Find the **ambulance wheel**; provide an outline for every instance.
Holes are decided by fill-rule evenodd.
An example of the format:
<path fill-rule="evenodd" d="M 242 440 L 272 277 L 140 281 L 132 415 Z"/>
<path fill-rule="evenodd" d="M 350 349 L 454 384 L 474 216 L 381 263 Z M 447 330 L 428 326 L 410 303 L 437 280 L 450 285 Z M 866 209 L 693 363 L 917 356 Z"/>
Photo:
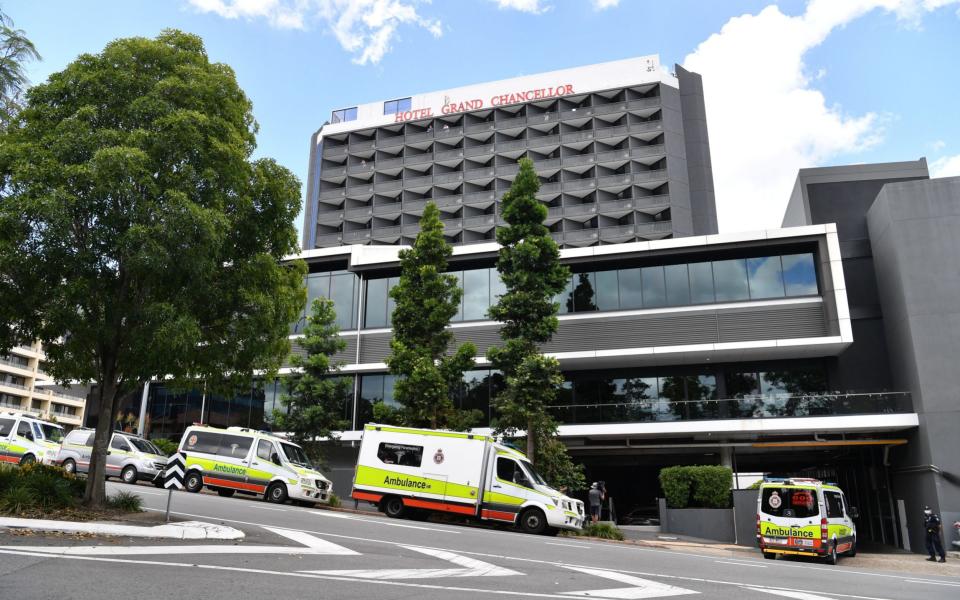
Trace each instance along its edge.
<path fill-rule="evenodd" d="M 406 508 L 401 498 L 396 496 L 390 496 L 382 501 L 384 513 L 389 517 L 394 518 L 401 518 L 405 516 Z"/>
<path fill-rule="evenodd" d="M 188 492 L 197 493 L 201 491 L 203 487 L 203 479 L 201 474 L 196 471 L 189 471 L 184 478 L 184 487 Z"/>
<path fill-rule="evenodd" d="M 233 496 L 235 491 L 231 489 L 218 488 L 217 491 L 218 495 L 222 497 L 231 497 Z"/>
<path fill-rule="evenodd" d="M 777 556 L 777 554 L 776 553 L 768 552 L 763 552 L 763 555 L 764 559 L 772 560 L 776 560 Z"/>
<path fill-rule="evenodd" d="M 265 495 L 265 499 L 269 502 L 279 504 L 285 503 L 288 498 L 286 486 L 284 483 L 278 481 L 269 486 Z"/>
<path fill-rule="evenodd" d="M 126 466 L 121 473 L 121 478 L 124 483 L 130 484 L 134 484 L 137 482 L 138 476 L 136 468 L 131 465 Z"/>
<path fill-rule="evenodd" d="M 838 563 L 837 545 L 835 541 L 831 542 L 830 551 L 827 557 L 827 563 L 831 565 L 837 565 Z"/>
<path fill-rule="evenodd" d="M 66 459 L 61 466 L 67 473 L 74 474 L 76 473 L 76 462 L 72 459 Z"/>
<path fill-rule="evenodd" d="M 855 538 L 853 542 L 852 542 L 850 550 L 846 553 L 846 556 L 851 557 L 855 557 L 857 553 L 857 544 Z"/>
<path fill-rule="evenodd" d="M 524 532 L 535 534 L 541 534 L 547 529 L 547 523 L 545 515 L 540 509 L 534 508 L 529 508 L 520 515 L 520 525 Z"/>
<path fill-rule="evenodd" d="M 27 454 L 22 457 L 20 464 L 22 466 L 30 465 L 36 462 L 36 458 L 31 454 Z"/>

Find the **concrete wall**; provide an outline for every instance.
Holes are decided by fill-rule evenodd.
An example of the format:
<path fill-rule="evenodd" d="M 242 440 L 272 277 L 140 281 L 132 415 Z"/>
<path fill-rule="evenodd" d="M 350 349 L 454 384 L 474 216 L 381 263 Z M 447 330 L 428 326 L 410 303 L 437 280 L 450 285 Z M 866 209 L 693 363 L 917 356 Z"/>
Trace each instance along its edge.
<path fill-rule="evenodd" d="M 921 425 L 910 444 L 894 457 L 894 486 L 896 497 L 905 499 L 912 549 L 923 548 L 923 534 L 919 526 L 920 514 L 926 503 L 944 515 L 960 512 L 960 368 L 960 270 L 958 263 L 960 252 L 960 177 L 933 180 L 887 184 L 879 194 L 867 216 L 868 226 L 891 361 L 891 376 L 895 386 L 912 392 Z"/>
<path fill-rule="evenodd" d="M 672 533 L 704 539 L 730 543 L 734 543 L 734 517 L 732 509 L 715 509 L 699 508 L 671 509 L 666 507 L 666 499 L 660 498 L 661 532 L 666 533 Z"/>
<path fill-rule="evenodd" d="M 678 65 L 674 66 L 679 83 L 679 88 L 682 111 L 686 161 L 689 178 L 690 206 L 693 222 L 693 235 L 705 235 L 718 233 L 718 225 L 707 122 L 706 118 L 702 77 L 684 69 Z"/>
<path fill-rule="evenodd" d="M 736 524 L 737 539 L 736 543 L 741 546 L 756 547 L 757 517 L 757 504 L 758 490 L 733 490 L 733 500 Z"/>

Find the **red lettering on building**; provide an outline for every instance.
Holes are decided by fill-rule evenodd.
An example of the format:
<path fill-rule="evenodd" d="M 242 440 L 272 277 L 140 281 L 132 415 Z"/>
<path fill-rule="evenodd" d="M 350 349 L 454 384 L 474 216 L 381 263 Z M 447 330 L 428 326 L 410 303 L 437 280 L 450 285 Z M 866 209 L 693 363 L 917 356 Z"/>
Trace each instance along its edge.
<path fill-rule="evenodd" d="M 574 94 L 573 84 L 562 84 L 555 87 L 550 87 L 516 91 L 512 93 L 496 95 L 490 98 L 489 106 L 493 107 L 545 99 Z M 442 106 L 439 112 L 444 115 L 455 114 L 484 108 L 484 101 L 478 98 L 468 100 L 448 102 Z M 433 117 L 432 107 L 395 113 L 395 122 L 402 122 Z"/>

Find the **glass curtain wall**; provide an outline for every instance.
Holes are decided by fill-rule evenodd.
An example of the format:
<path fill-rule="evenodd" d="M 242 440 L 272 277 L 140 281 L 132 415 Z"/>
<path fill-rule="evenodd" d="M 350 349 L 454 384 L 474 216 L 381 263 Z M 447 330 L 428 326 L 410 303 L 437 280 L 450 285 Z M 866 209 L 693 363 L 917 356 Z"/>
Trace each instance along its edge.
<path fill-rule="evenodd" d="M 337 319 L 336 324 L 343 330 L 357 329 L 358 319 L 357 308 L 360 289 L 360 281 L 358 276 L 348 271 L 334 271 L 308 274 L 306 278 L 307 296 L 307 303 L 298 319 L 291 327 L 291 333 L 302 333 L 307 317 L 310 313 L 313 302 L 320 297 L 328 298 L 333 301 Z"/>

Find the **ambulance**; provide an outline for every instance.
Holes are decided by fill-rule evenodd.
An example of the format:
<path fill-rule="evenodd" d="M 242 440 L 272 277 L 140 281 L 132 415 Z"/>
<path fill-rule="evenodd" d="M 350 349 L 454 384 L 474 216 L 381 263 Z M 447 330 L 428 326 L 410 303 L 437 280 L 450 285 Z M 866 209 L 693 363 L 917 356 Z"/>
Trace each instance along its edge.
<path fill-rule="evenodd" d="M 856 529 L 854 519 L 859 516 L 856 508 L 848 506 L 844 493 L 838 486 L 813 479 L 801 478 L 767 479 L 761 483 L 758 496 L 757 525 L 757 536 L 758 544 L 766 559 L 775 559 L 779 555 L 797 555 L 824 558 L 831 564 L 836 565 L 839 555 L 855 556 L 857 551 Z"/>
<path fill-rule="evenodd" d="M 166 466 L 167 458 L 152 442 L 140 436 L 116 430 L 112 434 L 107 453 L 105 468 L 105 478 L 118 477 L 125 483 L 134 484 L 140 481 L 151 481 L 159 487 L 162 483 L 162 474 Z M 61 445 L 56 463 L 71 473 L 88 473 L 94 444 L 95 430 L 88 428 L 77 428 L 67 434 Z"/>
<path fill-rule="evenodd" d="M 456 432 L 367 424 L 364 429 L 353 483 L 352 498 L 373 503 L 389 517 L 423 519 L 432 511 L 449 513 L 519 525 L 525 532 L 555 534 L 561 529 L 580 530 L 584 522 L 584 506 L 581 501 L 568 497 L 547 485 L 524 454 L 487 436 Z"/>
<path fill-rule="evenodd" d="M 60 444 L 64 436 L 64 427 L 35 418 L 23 413 L 3 412 L 0 416 L 0 463 L 15 464 L 27 464 L 38 462 L 45 464 L 55 464 Z"/>
<path fill-rule="evenodd" d="M 199 492 L 205 487 L 216 490 L 220 496 L 229 497 L 236 492 L 263 495 L 266 501 L 284 504 L 288 499 L 301 504 L 328 503 L 332 492 L 331 481 L 314 468 L 300 446 L 270 433 L 237 427 L 222 429 L 201 425 L 194 425 L 185 430 L 178 450 L 186 455 L 184 486 L 187 491 Z"/>

